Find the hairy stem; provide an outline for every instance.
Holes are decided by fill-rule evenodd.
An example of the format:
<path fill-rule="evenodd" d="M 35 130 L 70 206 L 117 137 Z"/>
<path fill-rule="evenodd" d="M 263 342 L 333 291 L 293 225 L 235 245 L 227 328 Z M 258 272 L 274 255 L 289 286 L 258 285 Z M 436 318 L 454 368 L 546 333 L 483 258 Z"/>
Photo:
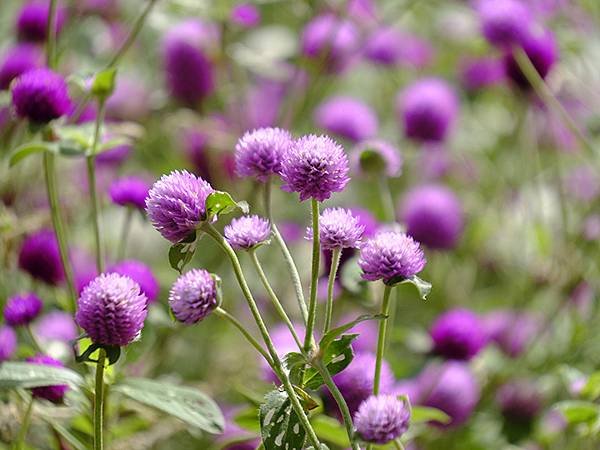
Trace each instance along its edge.
<path fill-rule="evenodd" d="M 332 258 L 328 282 L 327 298 L 325 319 L 324 330 L 323 334 L 327 333 L 331 327 L 333 311 L 333 294 L 335 283 L 335 281 L 340 261 L 342 249 L 340 248 L 335 248 L 332 253 Z"/>
<path fill-rule="evenodd" d="M 319 227 L 319 202 L 315 199 L 311 199 L 312 225 L 313 242 L 312 251 L 312 262 L 311 281 L 309 305 L 308 317 L 304 344 L 304 348 L 307 353 L 310 352 L 313 342 L 313 334 L 315 326 L 317 306 L 317 295 L 318 281 L 320 262 L 320 250 Z"/>
<path fill-rule="evenodd" d="M 106 354 L 104 349 L 100 347 L 96 369 L 94 402 L 94 450 L 103 450 L 103 414 L 104 392 L 104 373 Z"/>
<path fill-rule="evenodd" d="M 373 385 L 373 394 L 378 396 L 380 387 L 381 368 L 385 351 L 386 333 L 388 319 L 386 317 L 379 321 L 378 334 L 378 339 L 376 355 L 375 371 Z M 390 296 L 392 288 L 391 286 L 385 285 L 381 310 L 381 314 L 387 316 L 389 312 Z"/>

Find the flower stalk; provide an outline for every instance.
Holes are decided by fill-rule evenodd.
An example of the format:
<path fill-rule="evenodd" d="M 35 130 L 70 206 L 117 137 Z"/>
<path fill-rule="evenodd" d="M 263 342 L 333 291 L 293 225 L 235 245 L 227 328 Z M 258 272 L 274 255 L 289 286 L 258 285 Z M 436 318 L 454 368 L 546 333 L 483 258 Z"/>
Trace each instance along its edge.
<path fill-rule="evenodd" d="M 94 450 L 103 450 L 103 414 L 104 392 L 104 374 L 106 355 L 106 351 L 102 348 L 100 348 L 96 368 L 95 386 L 94 407 Z"/>
<path fill-rule="evenodd" d="M 311 281 L 309 305 L 308 318 L 304 343 L 304 350 L 308 353 L 310 352 L 314 342 L 313 335 L 316 318 L 318 281 L 320 262 L 320 250 L 319 227 L 319 203 L 315 198 L 311 199 L 312 219 L 313 240 L 312 253 L 312 262 Z"/>

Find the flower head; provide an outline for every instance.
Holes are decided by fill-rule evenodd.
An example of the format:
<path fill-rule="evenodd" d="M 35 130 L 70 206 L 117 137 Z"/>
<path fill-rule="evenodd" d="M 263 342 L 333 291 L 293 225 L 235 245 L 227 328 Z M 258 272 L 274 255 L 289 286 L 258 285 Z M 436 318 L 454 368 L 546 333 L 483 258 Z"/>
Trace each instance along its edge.
<path fill-rule="evenodd" d="M 80 327 L 84 329 L 94 344 L 117 346 L 126 346 L 137 338 L 143 326 L 147 313 L 147 298 L 141 291 L 139 285 L 130 278 L 114 273 L 109 274 L 101 274 L 86 286 L 81 293 L 76 314 L 76 321 Z"/>
<path fill-rule="evenodd" d="M 430 334 L 433 341 L 433 353 L 449 359 L 468 360 L 475 356 L 485 345 L 488 340 L 481 322 L 477 316 L 471 311 L 464 309 L 456 309 L 447 312 L 438 317 L 430 329 Z"/>
<path fill-rule="evenodd" d="M 11 326 L 24 326 L 28 325 L 37 318 L 41 311 L 43 306 L 42 300 L 38 296 L 33 293 L 27 293 L 25 294 L 16 295 L 9 298 L 4 308 L 4 317 L 7 324 Z"/>
<path fill-rule="evenodd" d="M 504 417 L 510 420 L 517 421 L 520 423 L 525 423 L 534 419 L 540 412 L 542 408 L 543 398 L 538 388 L 534 382 L 526 379 L 518 379 L 509 382 L 501 386 L 497 391 L 496 400 Z"/>
<path fill-rule="evenodd" d="M 260 128 L 255 130 L 246 132 L 242 138 L 236 143 L 235 152 L 236 171 L 241 176 L 247 176 L 256 177 L 259 181 L 263 182 L 267 181 L 270 176 L 278 174 L 281 169 L 281 165 L 284 154 L 293 146 L 293 140 L 291 135 L 288 131 L 278 128 Z"/>
<path fill-rule="evenodd" d="M 68 385 L 55 385 L 51 386 L 38 387 L 31 389 L 32 395 L 37 398 L 45 399 L 53 403 L 59 404 L 62 403 L 64 396 L 68 389 Z M 48 356 L 41 354 L 40 354 L 27 358 L 27 362 L 38 365 L 43 365 L 57 367 L 65 367 L 61 362 Z"/>
<path fill-rule="evenodd" d="M 349 180 L 348 174 L 349 170 L 348 160 L 343 148 L 329 137 L 323 136 L 308 135 L 298 139 L 291 149 L 284 156 L 282 163 L 281 176 L 284 182 L 283 189 L 289 192 L 299 192 L 301 202 L 310 198 L 320 201 L 330 198 L 332 193 L 342 191 Z"/>
<path fill-rule="evenodd" d="M 3 57 L 2 63 L 0 65 L 0 90 L 5 90 L 9 88 L 11 82 L 16 78 L 28 71 L 39 68 L 43 65 L 43 54 L 38 46 L 24 43 L 26 44 L 19 44 L 9 49 Z"/>
<path fill-rule="evenodd" d="M 483 320 L 483 325 L 489 341 L 493 342 L 509 357 L 515 358 L 522 354 L 540 330 L 540 324 L 538 318 L 526 312 L 513 311 L 507 310 L 494 311 L 486 315 Z"/>
<path fill-rule="evenodd" d="M 260 12 L 256 6 L 249 2 L 247 3 L 242 3 L 234 6 L 231 11 L 230 17 L 232 22 L 236 24 L 245 28 L 251 28 L 259 24 L 261 19 Z"/>
<path fill-rule="evenodd" d="M 139 284 L 142 293 L 146 296 L 149 303 L 153 303 L 157 298 L 160 288 L 159 284 L 150 267 L 140 261 L 131 259 L 121 261 L 108 268 L 106 273 L 116 273 L 130 278 L 134 281 Z"/>
<path fill-rule="evenodd" d="M 17 348 L 17 336 L 15 332 L 11 327 L 7 326 L 0 326 L 0 363 L 7 360 L 11 359 L 15 352 Z"/>
<path fill-rule="evenodd" d="M 49 0 L 33 0 L 24 4 L 18 14 L 16 24 L 18 40 L 22 41 L 39 42 L 44 42 L 47 37 L 48 18 L 50 2 Z M 59 4 L 56 10 L 55 25 L 55 30 L 58 34 L 63 26 L 67 16 L 67 12 L 65 8 Z"/>
<path fill-rule="evenodd" d="M 78 334 L 75 322 L 71 314 L 60 311 L 51 311 L 40 318 L 35 325 L 35 334 L 41 339 L 45 341 L 58 341 L 66 343 L 76 338 Z"/>
<path fill-rule="evenodd" d="M 362 403 L 354 416 L 354 425 L 359 436 L 366 442 L 378 444 L 385 444 L 393 440 L 398 438 L 408 430 L 410 419 L 410 412 L 408 406 L 405 401 L 399 399 L 394 395 L 379 395 L 370 397 Z"/>
<path fill-rule="evenodd" d="M 411 66 L 417 68 L 421 68 L 427 65 L 431 61 L 433 54 L 433 50 L 430 43 L 416 36 L 409 34 L 394 27 L 388 26 L 383 26 L 375 30 L 369 35 L 365 44 L 365 57 L 373 63 L 385 66 Z"/>
<path fill-rule="evenodd" d="M 319 233 L 321 248 L 325 250 L 329 250 L 349 248 L 355 248 L 359 246 L 364 230 L 364 226 L 360 224 L 360 219 L 349 210 L 341 208 L 328 208 L 323 211 L 319 218 Z M 313 232 L 312 228 L 307 228 L 307 239 L 312 240 L 313 236 Z"/>
<path fill-rule="evenodd" d="M 144 211 L 146 197 L 148 196 L 149 186 L 147 182 L 138 177 L 131 176 L 129 177 L 121 178 L 114 181 L 110 186 L 109 193 L 112 201 L 117 205 L 133 207 Z"/>
<path fill-rule="evenodd" d="M 59 284 L 64 278 L 64 273 L 60 256 L 59 247 L 54 232 L 44 229 L 32 234 L 26 237 L 22 244 L 19 254 L 18 261 L 19 268 L 28 273 L 34 278 L 42 281 L 48 284 L 55 285 Z"/>
<path fill-rule="evenodd" d="M 506 48 L 516 44 L 520 44 L 531 26 L 533 21 L 532 15 L 528 8 L 519 0 L 480 0 L 477 8 L 481 23 L 482 33 L 491 44 L 499 47 Z"/>
<path fill-rule="evenodd" d="M 232 220 L 231 223 L 224 228 L 224 233 L 225 237 L 231 246 L 235 249 L 248 250 L 266 242 L 269 238 L 271 233 L 271 225 L 269 220 L 255 215 L 243 216 Z"/>
<path fill-rule="evenodd" d="M 174 171 L 167 175 L 163 175 L 151 188 L 146 199 L 146 210 L 151 223 L 165 238 L 174 243 L 180 241 L 189 235 L 198 225 L 202 220 L 206 219 L 206 199 L 214 191 L 208 182 L 184 170 L 185 171 Z"/>
<path fill-rule="evenodd" d="M 403 161 L 402 156 L 397 148 L 390 143 L 380 139 L 374 139 L 361 142 L 355 146 L 350 155 L 350 163 L 353 171 L 361 175 L 373 174 L 378 176 L 397 177 L 401 174 Z"/>
<path fill-rule="evenodd" d="M 418 273 L 424 268 L 426 261 L 424 254 L 418 243 L 405 233 L 393 231 L 388 231 L 379 233 L 363 245 L 360 250 L 360 255 L 358 263 L 363 272 L 362 277 L 369 281 L 383 280 L 384 283 L 391 283 L 400 278 L 409 278 Z"/>
<path fill-rule="evenodd" d="M 314 120 L 317 126 L 328 132 L 356 142 L 370 138 L 377 134 L 378 128 L 378 119 L 376 113 L 369 105 L 355 98 L 344 96 L 339 96 L 328 99 L 317 108 L 314 114 Z"/>
<path fill-rule="evenodd" d="M 21 75 L 13 82 L 11 87 L 12 95 L 12 102 L 18 116 L 28 119 L 32 122 L 37 123 L 46 123 L 58 118 L 69 113 L 71 108 L 71 102 L 68 93 L 67 83 L 63 77 L 57 73 L 47 69 L 41 68 L 28 71 Z"/>
<path fill-rule="evenodd" d="M 462 62 L 460 77 L 462 86 L 469 91 L 476 91 L 497 84 L 505 79 L 505 71 L 502 61 L 492 57 L 484 57 L 475 59 L 467 59 Z"/>
<path fill-rule="evenodd" d="M 169 294 L 169 304 L 175 318 L 179 321 L 189 325 L 196 323 L 204 319 L 211 311 L 217 307 L 217 290 L 215 281 L 213 277 L 208 271 L 201 269 L 192 269 L 179 277 L 175 282 L 172 287 Z"/>

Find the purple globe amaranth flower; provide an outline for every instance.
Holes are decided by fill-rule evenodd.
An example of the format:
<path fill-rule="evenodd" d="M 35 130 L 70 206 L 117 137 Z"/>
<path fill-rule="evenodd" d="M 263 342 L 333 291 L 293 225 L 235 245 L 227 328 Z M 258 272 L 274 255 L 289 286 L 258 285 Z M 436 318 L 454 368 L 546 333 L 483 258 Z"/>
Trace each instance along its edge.
<path fill-rule="evenodd" d="M 364 54 L 367 59 L 376 64 L 387 66 L 409 66 L 417 68 L 422 68 L 431 62 L 433 51 L 429 43 L 416 36 L 414 36 L 391 26 L 384 26 L 378 28 L 369 35 L 365 44 Z"/>
<path fill-rule="evenodd" d="M 130 278 L 139 285 L 142 293 L 146 296 L 149 303 L 153 303 L 156 299 L 160 290 L 159 284 L 150 267 L 140 261 L 131 259 L 121 261 L 113 265 L 107 269 L 107 273 L 116 273 Z"/>
<path fill-rule="evenodd" d="M 368 175 L 370 174 L 378 176 L 396 177 L 400 176 L 402 170 L 403 160 L 401 155 L 398 149 L 390 143 L 381 139 L 374 139 L 364 141 L 355 146 L 351 152 L 350 157 L 350 164 L 353 171 L 361 175 Z"/>
<path fill-rule="evenodd" d="M 38 46 L 31 44 L 18 44 L 8 50 L 3 56 L 2 62 L 0 65 L 0 90 L 7 90 L 14 79 L 26 72 L 39 68 L 43 66 L 43 53 Z"/>
<path fill-rule="evenodd" d="M 208 182 L 184 170 L 185 171 L 174 171 L 167 175 L 163 175 L 151 188 L 146 199 L 146 210 L 151 223 L 161 234 L 165 238 L 174 243 L 178 242 L 187 237 L 206 217 L 206 199 L 214 190 Z"/>
<path fill-rule="evenodd" d="M 243 176 L 255 177 L 262 182 L 266 182 L 271 176 L 279 173 L 281 169 L 283 157 L 290 149 L 294 145 L 292 137 L 288 131 L 278 128 L 260 128 L 255 130 L 246 132 L 242 138 L 238 141 L 235 147 L 235 155 L 236 171 L 238 175 Z"/>
<path fill-rule="evenodd" d="M 336 96 L 328 99 L 315 110 L 314 116 L 314 120 L 317 126 L 328 132 L 350 140 L 356 142 L 370 138 L 376 135 L 378 131 L 378 119 L 374 110 L 367 104 L 357 99 L 346 96 Z"/>
<path fill-rule="evenodd" d="M 133 151 L 132 145 L 126 143 L 115 146 L 96 155 L 95 161 L 98 166 L 108 166 L 112 167 L 119 166 L 125 162 L 129 157 Z"/>
<path fill-rule="evenodd" d="M 188 20 L 177 25 L 167 32 L 162 44 L 162 58 L 168 91 L 175 99 L 187 105 L 195 106 L 214 91 L 214 74 L 213 64 L 210 60 L 205 49 L 207 44 L 211 40 L 209 26 L 197 20 Z"/>
<path fill-rule="evenodd" d="M 124 346 L 134 341 L 139 335 L 144 323 L 147 313 L 147 298 L 141 291 L 140 286 L 130 278 L 114 273 L 109 274 L 101 274 L 86 286 L 83 290 L 78 301 L 78 306 L 75 318 L 77 323 L 88 335 L 94 344 L 112 346 Z"/>
<path fill-rule="evenodd" d="M 282 161 L 281 176 L 284 182 L 282 189 L 289 192 L 298 192 L 301 201 L 311 198 L 321 202 L 330 198 L 332 193 L 342 191 L 345 187 L 349 180 L 348 174 L 349 166 L 348 159 L 342 147 L 330 138 L 326 136 L 307 135 L 298 139 L 289 151 L 285 153 Z"/>
<path fill-rule="evenodd" d="M 404 198 L 400 214 L 407 227 L 407 233 L 422 244 L 434 249 L 450 249 L 455 247 L 462 233 L 463 227 L 463 215 L 461 203 L 454 193 L 443 185 L 425 185 L 412 189 Z"/>
<path fill-rule="evenodd" d="M 46 41 L 47 37 L 50 0 L 33 0 L 26 3 L 22 6 L 17 16 L 16 26 L 18 39 L 21 41 L 40 42 Z M 66 20 L 67 16 L 66 8 L 59 4 L 56 9 L 55 24 L 55 32 L 59 34 Z"/>
<path fill-rule="evenodd" d="M 517 421 L 521 423 L 531 421 L 541 412 L 542 406 L 543 398 L 535 382 L 523 379 L 509 381 L 498 388 L 496 396 L 496 400 L 503 415 L 507 420 Z"/>
<path fill-rule="evenodd" d="M 476 91 L 501 83 L 505 78 L 505 70 L 502 61 L 496 58 L 482 57 L 484 58 L 469 59 L 462 61 L 460 76 L 462 86 L 469 91 Z"/>
<path fill-rule="evenodd" d="M 35 123 L 46 123 L 65 115 L 69 114 L 71 107 L 71 102 L 68 93 L 67 83 L 61 75 L 48 69 L 34 69 L 23 74 L 16 79 L 11 86 L 12 98 L 12 103 L 18 116 L 22 118 L 26 118 Z"/>
<path fill-rule="evenodd" d="M 355 217 L 350 210 L 341 208 L 327 208 L 320 214 L 319 221 L 319 231 L 320 245 L 323 250 L 331 250 L 358 247 L 364 231 L 364 226 L 360 224 L 359 218 Z M 308 227 L 306 236 L 308 240 L 313 240 L 313 232 L 312 227 Z"/>
<path fill-rule="evenodd" d="M 267 242 L 271 234 L 271 225 L 269 220 L 255 215 L 246 215 L 232 220 L 231 223 L 224 228 L 224 234 L 226 239 L 233 248 L 239 250 L 249 250 Z"/>
<path fill-rule="evenodd" d="M 336 72 L 345 68 L 357 49 L 360 37 L 359 32 L 355 25 L 349 20 L 340 19 L 333 14 L 327 13 L 316 17 L 309 22 L 302 31 L 301 42 L 302 53 L 306 56 L 313 59 L 325 58 L 327 71 Z"/>
<path fill-rule="evenodd" d="M 469 360 L 475 356 L 485 345 L 487 341 L 487 336 L 478 316 L 471 311 L 466 309 L 454 309 L 443 314 L 437 318 L 430 329 L 430 333 L 433 343 L 433 352 L 436 354 L 448 359 L 465 360 Z"/>
<path fill-rule="evenodd" d="M 539 331 L 540 327 L 539 321 L 535 317 L 530 314 L 516 311 L 505 311 L 501 310 L 489 313 L 483 319 L 483 325 L 489 340 L 497 344 L 500 349 L 508 356 L 515 358 L 522 354 L 532 341 Z"/>
<path fill-rule="evenodd" d="M 18 261 L 19 268 L 28 273 L 34 278 L 51 285 L 57 285 L 64 280 L 64 273 L 62 265 L 58 243 L 53 231 L 44 229 L 27 236 L 23 242 L 19 252 Z"/>
<path fill-rule="evenodd" d="M 363 441 L 370 443 L 381 444 L 385 444 L 398 438 L 408 430 L 410 421 L 410 409 L 406 402 L 393 395 L 379 395 L 370 397 L 362 403 L 354 416 L 354 424 L 357 433 Z"/>
<path fill-rule="evenodd" d="M 361 246 L 358 264 L 362 270 L 362 276 L 365 280 L 372 281 L 381 280 L 387 284 L 411 277 L 420 272 L 426 264 L 425 256 L 418 243 L 405 233 L 393 231 L 388 231 L 379 233 Z"/>
<path fill-rule="evenodd" d="M 51 386 L 47 386 L 32 388 L 31 390 L 33 397 L 44 399 L 56 404 L 61 404 L 68 389 L 68 385 L 53 385 Z M 64 367 L 63 363 L 53 358 L 42 354 L 38 354 L 25 360 L 32 364 L 59 367 Z"/>
<path fill-rule="evenodd" d="M 529 31 L 533 23 L 533 17 L 528 7 L 519 0 L 480 0 L 476 6 L 477 11 L 480 19 L 482 32 L 486 39 L 493 45 L 502 48 L 509 48 L 513 45 L 519 45 L 523 40 Z"/>
<path fill-rule="evenodd" d="M 251 3 L 241 3 L 233 7 L 230 14 L 231 21 L 237 25 L 241 26 L 245 28 L 251 28 L 257 26 L 260 22 L 261 17 L 259 9 Z"/>
<path fill-rule="evenodd" d="M 145 210 L 145 203 L 150 187 L 146 181 L 136 176 L 130 176 L 114 180 L 110 187 L 109 192 L 111 200 L 117 205 L 136 208 L 141 210 Z"/>
<path fill-rule="evenodd" d="M 17 326 L 26 326 L 28 325 L 39 316 L 43 306 L 42 300 L 34 293 L 17 294 L 9 298 L 4 307 L 4 317 L 7 324 L 14 327 Z"/>
<path fill-rule="evenodd" d="M 37 337 L 44 341 L 58 341 L 67 343 L 70 341 L 75 339 L 78 335 L 76 324 L 71 314 L 60 311 L 51 311 L 40 318 L 35 325 L 35 333 Z"/>
<path fill-rule="evenodd" d="M 428 142 L 439 142 L 445 140 L 455 123 L 459 112 L 459 99 L 450 85 L 444 80 L 437 78 L 424 78 L 413 83 L 398 95 L 396 102 L 396 112 L 399 120 L 403 125 L 406 136 L 414 140 Z"/>
<path fill-rule="evenodd" d="M 542 78 L 546 77 L 558 59 L 558 47 L 553 33 L 549 30 L 534 29 L 524 38 L 521 45 L 523 50 L 538 73 Z M 532 87 L 525 75 L 521 70 L 519 65 L 513 53 L 509 51 L 504 56 L 504 64 L 507 77 L 518 87 L 526 90 Z"/>
<path fill-rule="evenodd" d="M 12 358 L 16 351 L 17 347 L 17 336 L 15 332 L 12 328 L 8 326 L 4 326 L 0 325 L 0 363 L 8 360 Z"/>
<path fill-rule="evenodd" d="M 215 280 L 211 274 L 207 271 L 202 269 L 192 269 L 179 277 L 175 282 L 170 290 L 168 302 L 174 317 L 181 322 L 190 325 L 201 321 L 217 307 L 217 289 Z"/>

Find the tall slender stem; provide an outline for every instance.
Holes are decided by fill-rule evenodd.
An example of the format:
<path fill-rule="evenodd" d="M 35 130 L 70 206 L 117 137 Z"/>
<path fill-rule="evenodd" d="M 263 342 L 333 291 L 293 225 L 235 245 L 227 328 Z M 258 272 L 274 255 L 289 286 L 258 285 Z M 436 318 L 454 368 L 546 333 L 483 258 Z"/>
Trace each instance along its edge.
<path fill-rule="evenodd" d="M 300 350 L 302 350 L 302 344 L 291 321 L 288 316 L 276 294 L 272 288 L 260 263 L 254 249 L 249 251 L 253 263 L 264 287 L 276 311 L 280 317 L 288 327 L 292 335 Z"/>
<path fill-rule="evenodd" d="M 272 231 L 276 243 L 279 247 L 284 257 L 285 263 L 292 280 L 297 300 L 304 324 L 306 325 L 308 318 L 308 312 L 303 292 L 302 285 L 297 267 L 289 250 L 278 228 L 272 218 L 271 205 L 271 180 L 269 180 L 265 183 L 264 190 L 264 197 L 265 209 L 267 216 L 271 223 Z"/>
<path fill-rule="evenodd" d="M 25 448 L 25 444 L 26 438 L 30 423 L 33 407 L 34 399 L 32 395 L 28 402 L 22 421 L 18 436 L 17 436 L 15 448 L 17 450 L 22 450 Z"/>
<path fill-rule="evenodd" d="M 385 351 L 386 332 L 387 324 L 387 317 L 379 321 L 378 335 L 378 339 L 376 357 L 375 371 L 373 385 L 373 394 L 378 395 L 379 394 L 382 363 Z M 392 287 L 388 285 L 385 285 L 381 310 L 381 314 L 387 316 L 389 312 L 390 295 Z"/>
<path fill-rule="evenodd" d="M 128 207 L 125 212 L 124 218 L 119 241 L 119 245 L 117 251 L 117 261 L 123 260 L 126 254 L 126 250 L 128 239 L 129 233 L 131 228 L 131 224 L 134 211 L 133 207 Z"/>
<path fill-rule="evenodd" d="M 319 202 L 315 199 L 311 199 L 312 227 L 313 242 L 312 253 L 312 262 L 311 281 L 309 305 L 308 318 L 304 346 L 306 352 L 308 353 L 311 349 L 313 338 L 313 334 L 315 326 L 317 305 L 317 295 L 318 281 L 320 262 L 320 248 L 319 225 Z"/>
<path fill-rule="evenodd" d="M 94 450 L 103 450 L 103 414 L 104 392 L 104 373 L 106 354 L 104 349 L 100 348 L 97 362 L 95 382 L 94 409 Z"/>
<path fill-rule="evenodd" d="M 332 251 L 332 258 L 328 282 L 327 298 L 325 319 L 324 330 L 324 334 L 328 332 L 331 326 L 332 321 L 333 309 L 333 297 L 335 282 L 336 277 L 340 261 L 342 249 L 341 248 L 337 248 Z"/>
<path fill-rule="evenodd" d="M 43 353 L 43 352 L 42 348 L 34 334 L 30 325 L 29 324 L 25 326 L 25 329 L 33 345 L 33 346 L 38 353 Z"/>
<path fill-rule="evenodd" d="M 396 219 L 395 207 L 392 193 L 390 188 L 389 179 L 384 176 L 378 177 L 378 182 L 380 197 L 382 202 L 383 210 L 383 218 L 388 222 L 394 222 Z"/>
<path fill-rule="evenodd" d="M 259 310 L 245 279 L 240 263 L 235 252 L 229 244 L 217 230 L 210 223 L 205 223 L 202 228 L 207 234 L 213 238 L 226 254 L 229 258 L 233 267 L 235 276 L 242 291 L 255 321 L 271 356 L 273 365 L 272 367 L 282 384 L 290 400 L 292 407 L 297 415 L 308 436 L 308 439 L 315 449 L 320 449 L 321 447 L 319 440 L 302 406 L 299 401 L 287 374 L 284 369 Z"/>
<path fill-rule="evenodd" d="M 47 23 L 46 38 L 46 63 L 49 69 L 54 67 L 54 59 L 56 40 L 56 18 L 57 0 L 50 0 Z"/>

